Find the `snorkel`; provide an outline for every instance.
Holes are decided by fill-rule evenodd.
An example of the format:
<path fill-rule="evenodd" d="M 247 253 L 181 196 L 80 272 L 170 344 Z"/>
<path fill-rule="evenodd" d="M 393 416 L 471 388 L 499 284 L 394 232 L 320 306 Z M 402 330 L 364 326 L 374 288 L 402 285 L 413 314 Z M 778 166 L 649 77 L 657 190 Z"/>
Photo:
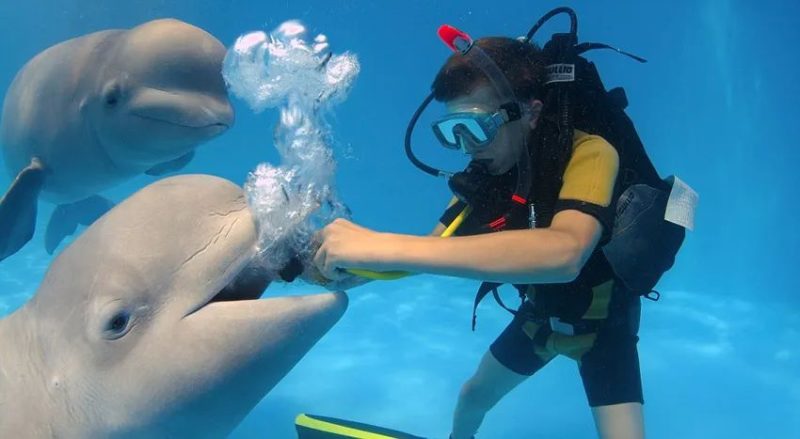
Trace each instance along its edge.
<path fill-rule="evenodd" d="M 500 216 L 486 220 L 486 231 L 500 230 L 506 227 L 512 217 L 526 217 L 527 206 L 532 176 L 531 162 L 528 150 L 526 124 L 519 124 L 522 142 L 514 171 L 516 175 L 516 182 L 513 191 L 499 189 L 491 183 L 498 178 L 489 174 L 485 165 L 478 161 L 472 161 L 464 171 L 453 173 L 434 168 L 424 163 L 415 156 L 411 144 L 411 138 L 418 119 L 434 98 L 432 90 L 411 118 L 405 135 L 405 150 L 410 162 L 424 172 L 437 177 L 445 177 L 451 190 L 461 200 L 467 204 L 467 210 L 461 213 L 464 217 L 477 207 L 482 210 L 501 211 Z M 506 77 L 491 57 L 482 50 L 468 34 L 449 25 L 442 25 L 437 32 L 444 44 L 458 56 L 463 56 L 472 65 L 479 69 L 502 103 L 500 109 L 508 121 L 519 120 L 526 111 L 517 99 Z M 486 208 L 491 205 L 491 209 Z"/>

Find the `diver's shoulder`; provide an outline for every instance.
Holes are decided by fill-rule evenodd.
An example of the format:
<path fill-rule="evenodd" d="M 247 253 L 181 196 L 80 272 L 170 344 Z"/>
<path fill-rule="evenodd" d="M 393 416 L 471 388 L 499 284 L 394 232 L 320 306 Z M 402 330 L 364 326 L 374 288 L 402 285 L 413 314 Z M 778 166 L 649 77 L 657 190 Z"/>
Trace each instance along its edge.
<path fill-rule="evenodd" d="M 575 129 L 573 135 L 573 148 L 577 148 L 586 144 L 593 145 L 601 146 L 601 145 L 613 148 L 613 147 L 606 139 L 599 135 L 593 134 L 588 133 L 577 129 Z"/>
<path fill-rule="evenodd" d="M 590 151 L 601 154 L 617 157 L 618 155 L 616 149 L 606 139 L 599 135 L 589 133 L 575 129 L 573 137 L 573 153 L 579 150 L 584 151 Z"/>

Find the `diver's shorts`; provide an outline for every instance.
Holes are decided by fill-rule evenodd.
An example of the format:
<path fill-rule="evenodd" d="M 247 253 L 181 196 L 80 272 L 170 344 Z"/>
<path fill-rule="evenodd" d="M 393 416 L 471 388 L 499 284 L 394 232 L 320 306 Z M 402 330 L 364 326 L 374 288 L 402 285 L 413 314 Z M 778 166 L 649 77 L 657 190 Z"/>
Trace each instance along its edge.
<path fill-rule="evenodd" d="M 531 376 L 558 355 L 565 355 L 577 361 L 589 405 L 593 407 L 624 403 L 636 402 L 643 403 L 643 396 L 637 346 L 640 303 L 637 297 L 627 309 L 626 315 L 615 321 L 621 324 L 603 326 L 597 333 L 570 336 L 551 331 L 548 325 L 541 326 L 520 316 L 515 317 L 493 343 L 490 348 L 491 353 L 502 365 L 519 374 Z"/>

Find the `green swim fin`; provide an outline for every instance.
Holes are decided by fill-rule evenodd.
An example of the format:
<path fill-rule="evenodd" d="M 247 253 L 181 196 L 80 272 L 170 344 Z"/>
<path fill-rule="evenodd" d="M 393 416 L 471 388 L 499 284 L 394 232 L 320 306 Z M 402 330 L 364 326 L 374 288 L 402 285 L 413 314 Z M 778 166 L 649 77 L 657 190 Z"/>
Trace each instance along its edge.
<path fill-rule="evenodd" d="M 396 431 L 361 423 L 334 418 L 305 414 L 301 414 L 296 417 L 295 424 L 299 439 L 320 439 L 343 438 L 374 439 L 425 439 L 422 437 Z"/>

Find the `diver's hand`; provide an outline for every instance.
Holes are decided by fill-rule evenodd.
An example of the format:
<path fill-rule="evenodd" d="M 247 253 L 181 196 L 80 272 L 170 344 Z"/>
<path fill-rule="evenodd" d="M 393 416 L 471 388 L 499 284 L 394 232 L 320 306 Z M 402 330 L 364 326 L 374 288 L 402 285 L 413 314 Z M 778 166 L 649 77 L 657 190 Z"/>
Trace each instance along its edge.
<path fill-rule="evenodd" d="M 324 277 L 334 281 L 340 281 L 352 275 L 345 271 L 350 268 L 356 268 L 370 270 L 379 270 L 383 268 L 395 246 L 392 235 L 381 233 L 362 227 L 343 219 L 337 219 L 320 231 L 318 237 L 321 244 L 314 257 L 314 265 Z"/>
<path fill-rule="evenodd" d="M 305 272 L 300 276 L 303 280 L 309 283 L 321 286 L 330 291 L 347 291 L 367 283 L 372 280 L 352 274 L 347 273 L 343 278 L 335 281 L 327 278 L 321 274 L 316 266 L 313 262 L 307 266 Z"/>

